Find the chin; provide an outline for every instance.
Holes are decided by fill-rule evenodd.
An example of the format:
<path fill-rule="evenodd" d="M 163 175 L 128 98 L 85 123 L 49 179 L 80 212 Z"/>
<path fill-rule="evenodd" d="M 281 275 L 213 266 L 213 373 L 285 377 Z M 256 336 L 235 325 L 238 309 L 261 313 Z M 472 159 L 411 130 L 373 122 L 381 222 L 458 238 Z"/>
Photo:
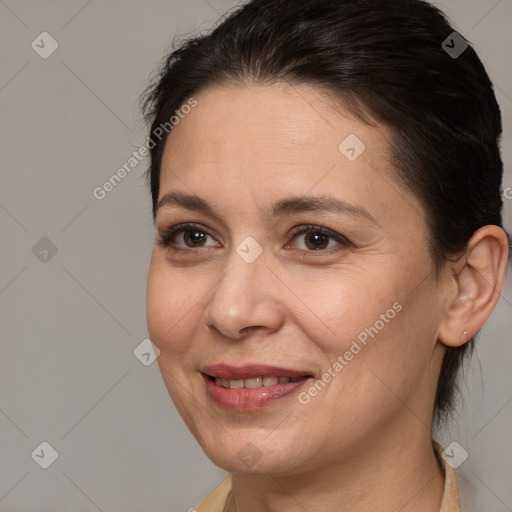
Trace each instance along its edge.
<path fill-rule="evenodd" d="M 228 472 L 259 474 L 293 474 L 294 472 L 289 460 L 287 461 L 265 457 L 258 459 L 258 455 L 254 456 L 247 454 L 242 458 L 236 453 L 230 454 L 217 454 L 207 455 L 213 464 Z"/>
<path fill-rule="evenodd" d="M 268 439 L 263 441 L 251 440 L 250 434 L 238 439 L 227 434 L 223 438 L 223 442 L 219 442 L 218 438 L 207 443 L 200 443 L 203 450 L 212 463 L 224 470 L 230 472 L 251 473 L 258 474 L 279 473 L 283 475 L 296 473 L 298 468 L 301 464 L 297 452 L 294 448 L 292 443 L 288 444 L 277 437 L 270 443 Z"/>

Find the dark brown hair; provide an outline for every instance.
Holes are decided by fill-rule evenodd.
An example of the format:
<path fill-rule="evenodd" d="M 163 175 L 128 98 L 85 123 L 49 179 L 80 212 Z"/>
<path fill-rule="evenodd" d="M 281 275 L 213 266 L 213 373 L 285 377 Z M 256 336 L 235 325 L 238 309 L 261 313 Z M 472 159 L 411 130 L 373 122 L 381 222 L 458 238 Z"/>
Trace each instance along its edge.
<path fill-rule="evenodd" d="M 500 155 L 501 116 L 492 85 L 482 63 L 469 43 L 456 33 L 440 10 L 423 0 L 253 0 L 234 10 L 211 32 L 187 40 L 168 55 L 156 78 L 143 96 L 143 109 L 152 133 L 168 121 L 191 96 L 214 84 L 281 81 L 312 84 L 328 92 L 361 119 L 369 124 L 380 122 L 387 126 L 393 135 L 391 153 L 397 179 L 415 195 L 424 207 L 429 226 L 429 244 L 434 270 L 437 276 L 448 258 L 458 257 L 477 228 L 490 224 L 502 227 L 502 199 L 501 190 L 503 166 Z M 435 417 L 438 421 L 453 408 L 457 374 L 465 355 L 471 353 L 474 344 L 472 340 L 458 348 L 447 348 L 441 369 L 435 401 Z M 151 164 L 147 174 L 152 196 L 154 218 L 159 194 L 160 167 L 166 136 L 152 140 Z M 457 56 L 450 48 L 463 52 Z"/>

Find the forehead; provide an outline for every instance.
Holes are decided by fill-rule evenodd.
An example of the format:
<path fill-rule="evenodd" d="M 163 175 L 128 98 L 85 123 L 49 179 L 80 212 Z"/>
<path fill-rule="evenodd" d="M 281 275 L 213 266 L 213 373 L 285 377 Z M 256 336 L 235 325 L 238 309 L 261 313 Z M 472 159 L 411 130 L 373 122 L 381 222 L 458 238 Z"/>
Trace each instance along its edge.
<path fill-rule="evenodd" d="M 261 204 L 265 198 L 273 198 L 293 192 L 298 195 L 313 191 L 317 194 L 338 194 L 343 200 L 351 202 L 371 202 L 374 210 L 395 209 L 404 202 L 415 209 L 419 206 L 412 197 L 404 197 L 404 190 L 395 179 L 389 152 L 389 130 L 382 125 L 370 126 L 347 111 L 324 92 L 311 86 L 281 83 L 269 85 L 226 85 L 209 88 L 196 95 L 197 105 L 174 128 L 167 141 L 162 161 L 160 197 L 167 191 L 177 186 L 210 198 L 214 203 L 216 196 L 231 201 L 232 205 L 248 204 L 252 200 Z M 383 214 L 377 211 L 374 216 Z"/>
<path fill-rule="evenodd" d="M 387 151 L 389 134 L 384 126 L 371 127 L 347 112 L 325 94 L 311 86 L 279 83 L 270 85 L 250 85 L 246 86 L 228 85 L 206 89 L 196 96 L 197 104 L 174 128 L 168 138 L 163 158 L 164 163 L 190 170 L 206 166 L 210 169 L 220 165 L 225 173 L 230 168 L 240 169 L 249 168 L 262 170 L 271 165 L 274 171 L 281 174 L 298 167 L 304 171 L 313 164 L 318 168 L 327 162 L 334 164 L 343 156 L 357 156 L 361 153 L 361 160 L 372 163 L 373 158 L 382 166 L 388 158 Z M 342 144 L 348 140 L 349 144 Z"/>
<path fill-rule="evenodd" d="M 313 145 L 318 149 L 337 147 L 344 133 L 351 130 L 357 132 L 363 138 L 372 138 L 372 144 L 375 148 L 377 142 L 384 143 L 388 140 L 388 131 L 384 126 L 372 127 L 359 120 L 329 94 L 314 86 L 303 84 L 290 84 L 282 82 L 273 84 L 226 85 L 212 87 L 202 91 L 196 96 L 197 106 L 186 116 L 187 122 L 181 122 L 168 137 L 171 144 L 177 131 L 183 136 L 192 136 L 202 142 L 207 138 L 213 140 L 221 140 L 229 135 L 232 140 L 246 140 L 251 136 L 254 144 L 272 142 L 279 144 L 283 150 L 287 144 L 294 145 L 300 144 Z"/>

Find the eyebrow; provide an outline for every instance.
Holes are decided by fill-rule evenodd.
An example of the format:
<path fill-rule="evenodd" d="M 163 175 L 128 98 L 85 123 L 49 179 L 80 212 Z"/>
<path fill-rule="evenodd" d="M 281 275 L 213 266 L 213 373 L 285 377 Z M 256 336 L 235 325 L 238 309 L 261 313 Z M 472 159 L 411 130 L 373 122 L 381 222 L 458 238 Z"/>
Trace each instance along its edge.
<path fill-rule="evenodd" d="M 378 226 L 378 223 L 368 210 L 361 206 L 352 204 L 332 196 L 293 196 L 282 199 L 278 201 L 267 210 L 267 216 L 276 217 L 283 216 L 287 214 L 306 212 L 329 212 L 348 215 L 355 217 L 364 218 Z M 172 191 L 165 194 L 158 202 L 156 211 L 165 206 L 170 206 L 181 207 L 193 211 L 197 211 L 217 218 L 221 218 L 216 213 L 214 207 L 206 200 L 196 195 L 176 191 Z"/>

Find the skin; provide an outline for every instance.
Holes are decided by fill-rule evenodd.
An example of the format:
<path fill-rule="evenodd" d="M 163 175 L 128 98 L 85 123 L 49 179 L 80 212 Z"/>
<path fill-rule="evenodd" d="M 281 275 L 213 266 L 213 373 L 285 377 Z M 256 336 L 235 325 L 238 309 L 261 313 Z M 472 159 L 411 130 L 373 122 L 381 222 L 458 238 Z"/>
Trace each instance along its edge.
<path fill-rule="evenodd" d="M 161 350 L 158 362 L 167 390 L 182 417 L 210 460 L 233 475 L 233 489 L 226 510 L 277 511 L 439 511 L 443 489 L 443 475 L 433 452 L 431 425 L 435 390 L 445 346 L 460 346 L 479 330 L 497 303 L 503 284 L 507 253 L 506 235 L 498 226 L 485 226 L 475 233 L 463 255 L 436 278 L 427 247 L 427 227 L 424 211 L 417 199 L 396 182 L 388 151 L 390 133 L 384 125 L 367 126 L 312 86 L 281 84 L 224 85 L 208 88 L 195 96 L 199 104 L 169 134 L 162 162 L 160 199 L 172 190 L 199 196 L 214 205 L 215 216 L 171 204 L 160 207 L 156 216 L 156 234 L 183 222 L 197 223 L 206 235 L 198 248 L 186 244 L 183 231 L 174 238 L 173 246 L 185 250 L 181 253 L 155 242 L 147 283 L 147 317 L 150 339 Z M 204 365 L 261 363 L 303 370 L 320 379 L 365 328 L 372 326 L 397 302 L 403 307 L 308 404 L 301 404 L 295 393 L 257 411 L 225 411 L 209 400 L 200 370 Z M 266 210 L 281 198 L 305 195 L 318 197 L 328 195 L 366 209 L 376 222 L 346 213 L 307 211 L 272 217 Z M 326 237 L 324 250 L 311 249 L 315 230 L 294 236 L 292 228 L 310 224 L 328 228 L 351 241 L 345 244 Z M 349 134 L 355 134 L 367 147 L 355 161 L 349 161 L 337 148 Z M 235 250 L 248 235 L 254 238 L 264 251 L 253 263 L 246 263 Z M 256 455 L 250 466 L 238 454 L 249 443 Z"/>

